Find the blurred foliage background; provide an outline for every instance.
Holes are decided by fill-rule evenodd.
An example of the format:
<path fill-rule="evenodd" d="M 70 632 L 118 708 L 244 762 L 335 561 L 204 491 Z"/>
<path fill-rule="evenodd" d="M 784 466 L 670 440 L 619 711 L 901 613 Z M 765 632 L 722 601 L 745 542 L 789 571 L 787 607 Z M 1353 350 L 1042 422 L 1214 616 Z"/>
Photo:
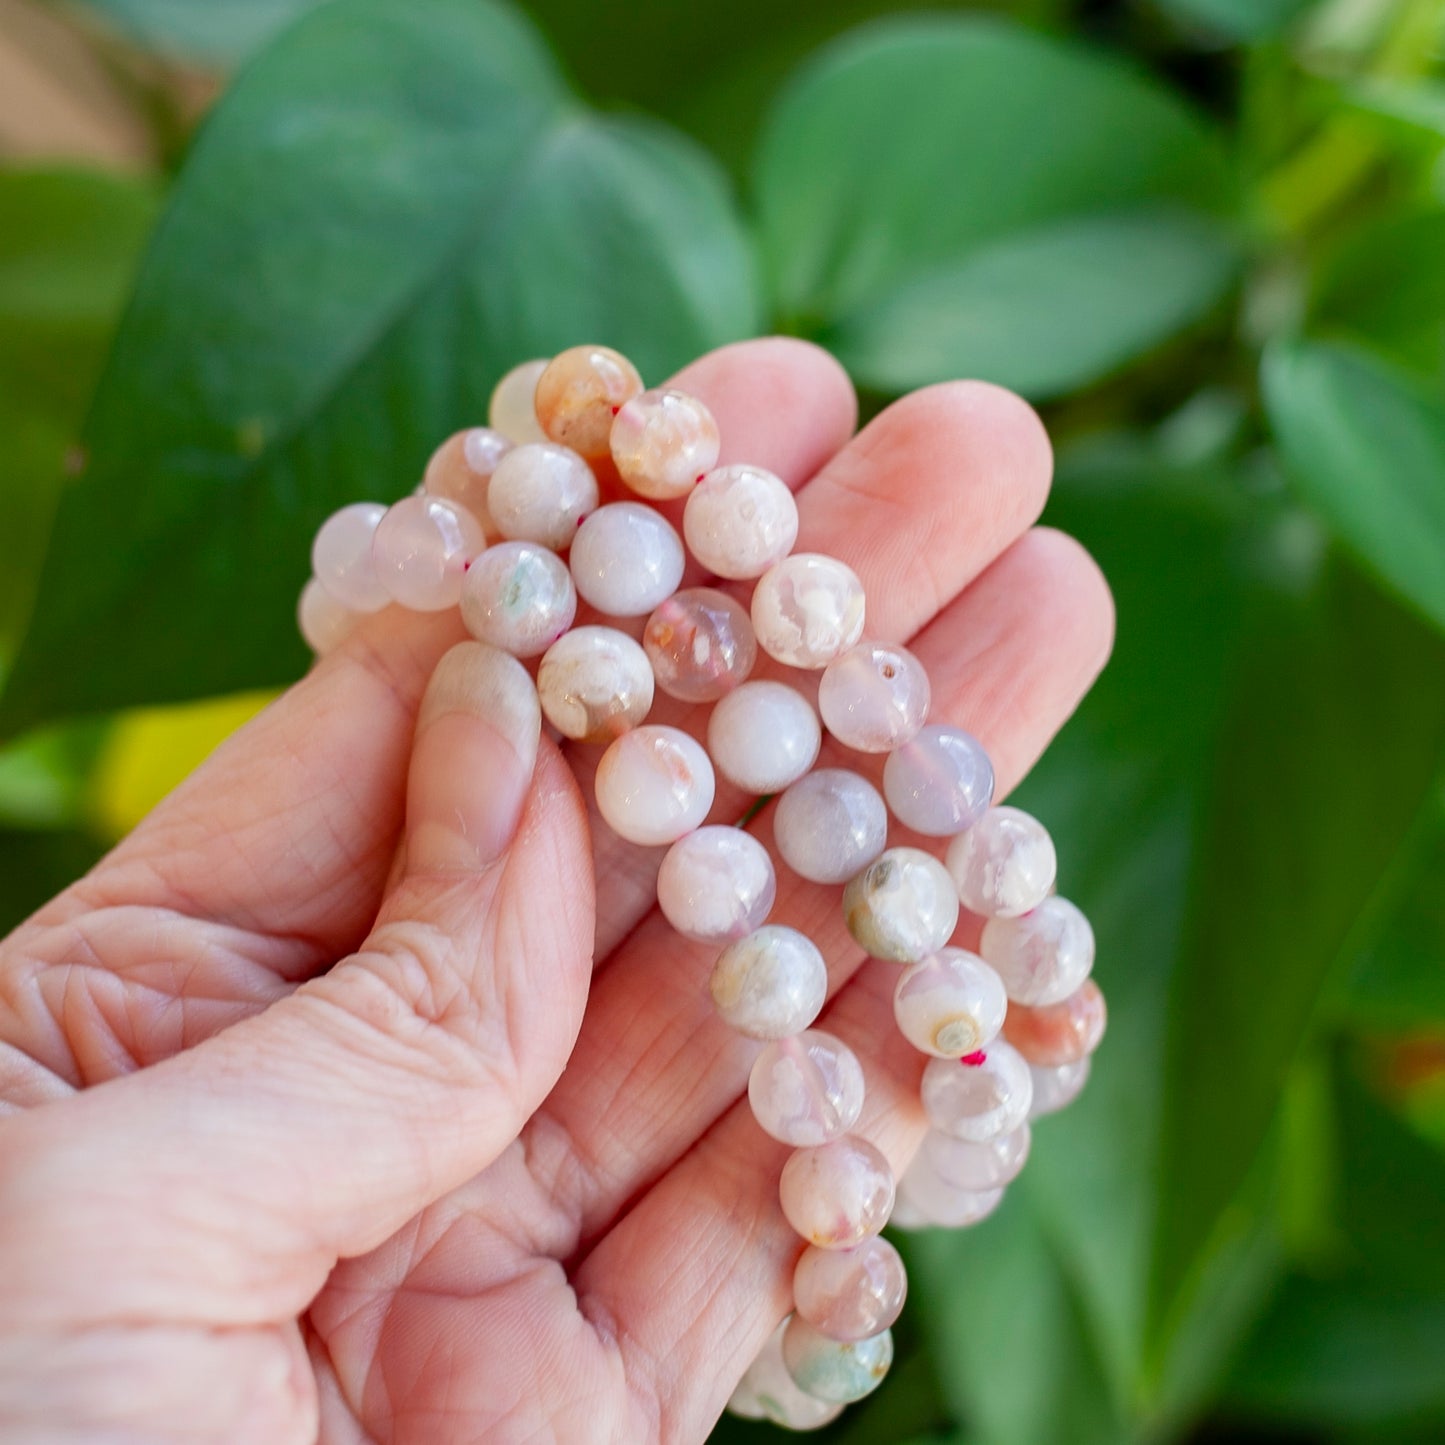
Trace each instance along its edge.
<path fill-rule="evenodd" d="M 913 14 L 885 0 L 778 5 L 757 0 L 537 0 L 520 10 L 475 0 L 0 0 L 0 933 L 64 883 L 305 663 L 291 616 L 312 528 L 341 501 L 408 490 L 435 439 L 480 417 L 490 384 L 512 360 L 590 337 L 620 346 L 655 380 L 705 347 L 771 327 L 815 337 L 846 361 L 871 409 L 912 385 L 968 373 L 1015 386 L 1042 407 L 1060 450 L 1051 520 L 1085 539 L 1112 578 L 1121 615 L 1116 662 L 1023 791 L 1060 838 L 1066 888 L 1095 918 L 1113 1027 L 1081 1104 L 1039 1128 L 1033 1163 L 999 1214 L 974 1231 L 911 1242 L 914 1289 L 893 1379 L 827 1435 L 836 1442 L 1440 1441 L 1445 1424 L 1445 0 L 997 0 Z M 718 1441 L 762 1440 L 768 1430 L 724 1421 Z"/>

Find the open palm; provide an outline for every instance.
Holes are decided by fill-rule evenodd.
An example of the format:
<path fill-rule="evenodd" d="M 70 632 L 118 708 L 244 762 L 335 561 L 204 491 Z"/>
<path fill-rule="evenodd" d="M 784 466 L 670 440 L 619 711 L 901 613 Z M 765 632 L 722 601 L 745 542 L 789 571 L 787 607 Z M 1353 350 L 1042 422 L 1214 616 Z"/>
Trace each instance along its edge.
<path fill-rule="evenodd" d="M 715 1020 L 704 988 L 713 953 L 674 934 L 654 908 L 658 851 L 630 847 L 588 821 L 595 749 L 554 747 L 512 661 L 463 639 L 456 617 L 406 615 L 381 613 L 221 750 L 87 877 L 0 945 L 0 1437 L 37 1440 L 500 1442 L 687 1442 L 703 1440 L 740 1375 L 787 1309 L 790 1266 L 801 1246 L 778 1213 L 775 1180 L 788 1150 L 761 1135 L 740 1100 L 755 1046 Z M 717 413 L 727 461 L 755 461 L 799 487 L 800 548 L 841 556 L 866 583 L 870 636 L 909 642 L 932 673 L 935 715 L 980 735 L 1007 790 L 1028 767 L 1103 665 L 1112 632 L 1107 588 L 1076 543 L 1032 526 L 1049 487 L 1049 446 L 1028 407 L 995 388 L 960 382 L 904 398 L 852 439 L 855 399 L 835 363 L 802 342 L 748 342 L 708 355 L 675 380 Z M 860 1129 L 901 1169 L 924 1132 L 915 1094 L 923 1061 L 883 1026 L 895 968 L 865 960 L 842 926 L 837 890 L 804 883 L 780 867 L 775 919 L 809 932 L 828 959 L 833 998 L 823 1021 L 864 1059 L 870 1098 Z M 661 700 L 653 717 L 700 732 L 706 710 Z M 753 801 L 721 788 L 711 820 L 736 821 Z M 768 809 L 748 825 L 771 845 Z"/>

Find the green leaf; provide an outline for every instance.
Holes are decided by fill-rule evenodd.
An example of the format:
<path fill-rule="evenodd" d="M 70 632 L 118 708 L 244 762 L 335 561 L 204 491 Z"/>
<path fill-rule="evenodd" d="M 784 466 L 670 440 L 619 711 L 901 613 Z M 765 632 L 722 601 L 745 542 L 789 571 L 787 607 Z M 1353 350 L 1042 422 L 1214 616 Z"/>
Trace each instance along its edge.
<path fill-rule="evenodd" d="M 117 29 L 143 48 L 184 58 L 217 64 L 235 64 L 256 50 L 304 12 L 316 6 L 321 0 L 84 0 L 87 5 L 110 21 Z"/>
<path fill-rule="evenodd" d="M 313 529 L 337 505 L 369 495 L 392 499 L 413 485 L 428 452 L 450 429 L 478 419 L 495 378 L 514 361 L 590 337 L 628 351 L 653 379 L 704 349 L 756 329 L 750 254 L 725 189 L 712 165 L 674 134 L 647 122 L 596 118 L 569 102 L 535 36 L 507 12 L 476 0 L 445 0 L 406 10 L 382 0 L 347 0 L 312 13 L 245 71 L 206 125 L 177 184 L 97 396 L 87 435 L 92 466 L 64 500 L 33 626 L 0 707 L 0 727 L 10 729 L 61 713 L 212 694 L 285 682 L 303 665 L 292 613 Z"/>
<path fill-rule="evenodd" d="M 957 262 L 938 267 L 904 283 L 849 317 L 824 338 L 862 384 L 898 393 L 946 376 L 982 376 L 1038 399 L 1053 397 L 1095 380 L 1145 352 L 1207 312 L 1226 288 L 1235 270 L 1235 249 L 1220 229 L 1186 213 L 1147 211 L 1068 218 L 982 245 Z"/>
<path fill-rule="evenodd" d="M 1445 398 L 1427 390 L 1410 376 L 1361 351 L 1337 345 L 1300 343 L 1276 347 L 1267 354 L 1263 372 L 1264 399 L 1275 434 L 1298 489 L 1345 544 L 1392 589 L 1445 629 Z"/>
<path fill-rule="evenodd" d="M 1214 784 L 1193 895 L 1188 950 L 1174 982 L 1170 1037 L 1163 1084 L 1165 1110 L 1153 1279 L 1152 1335 L 1166 1348 L 1175 1319 L 1207 1279 L 1214 1242 L 1234 1230 L 1242 1192 L 1278 1111 L 1287 1075 L 1308 1034 L 1332 967 L 1351 953 L 1357 931 L 1411 832 L 1445 750 L 1445 642 L 1342 569 L 1332 569 L 1318 589 L 1262 610 L 1248 636 L 1214 770 Z"/>
<path fill-rule="evenodd" d="M 1435 378 L 1445 378 L 1445 264 L 1445 208 L 1385 218 L 1361 228 L 1327 263 L 1317 281 L 1311 307 L 1315 327 L 1330 332 L 1344 332 Z"/>
<path fill-rule="evenodd" d="M 1406 81 L 1377 78 L 1357 83 L 1348 89 L 1347 97 L 1356 108 L 1378 117 L 1398 123 L 1410 129 L 1423 132 L 1429 138 L 1437 142 L 1445 138 L 1445 83 L 1420 79 Z"/>
<path fill-rule="evenodd" d="M 1277 33 L 1312 4 L 1316 0 L 1156 0 L 1160 7 L 1189 22 L 1201 25 L 1222 37 L 1233 40 L 1258 40 Z"/>
<path fill-rule="evenodd" d="M 867 26 L 823 51 L 789 86 L 767 122 L 755 169 L 763 244 L 778 305 L 796 326 L 844 337 L 850 359 L 863 373 L 933 380 L 954 360 L 944 334 L 951 317 L 966 325 L 979 307 L 978 339 L 995 337 L 993 348 L 965 354 L 1017 362 L 1017 353 L 998 349 L 1004 303 L 979 295 L 993 284 L 1006 284 L 1015 298 L 1037 291 L 1056 298 L 1066 285 L 1051 268 L 1068 264 L 1080 289 L 1113 288 L 1119 267 L 1109 247 L 1112 214 L 1151 204 L 1220 208 L 1232 192 L 1221 150 L 1202 121 L 1168 92 L 1114 60 L 995 21 L 941 17 Z M 1138 289 L 1163 290 L 1164 296 L 1131 298 L 1131 319 L 1106 341 L 1079 335 L 1071 328 L 1098 324 L 1086 298 L 1076 299 L 1052 341 L 1072 356 L 1070 379 L 1084 379 L 1157 341 L 1165 328 L 1198 314 L 1206 285 L 1217 295 L 1229 273 L 1195 232 L 1189 244 L 1176 231 L 1142 262 L 1146 242 L 1130 230 L 1113 238 L 1132 247 L 1143 270 Z M 1032 343 L 1041 304 L 1020 321 Z M 908 330 L 927 318 L 927 330 L 912 344 Z M 941 320 L 925 316 L 935 302 L 948 310 Z M 1030 343 L 1030 366 L 1047 365 Z"/>

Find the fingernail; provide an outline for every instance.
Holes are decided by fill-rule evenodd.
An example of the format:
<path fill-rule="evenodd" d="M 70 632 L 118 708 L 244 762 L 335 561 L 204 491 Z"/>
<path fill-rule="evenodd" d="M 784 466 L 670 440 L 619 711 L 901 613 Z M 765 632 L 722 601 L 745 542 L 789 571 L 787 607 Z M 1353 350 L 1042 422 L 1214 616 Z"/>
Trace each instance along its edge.
<path fill-rule="evenodd" d="M 408 790 L 407 868 L 425 871 L 474 869 L 488 865 L 504 853 L 515 836 L 534 771 L 541 726 L 540 708 L 534 685 L 523 666 L 512 656 L 475 641 L 455 645 L 438 663 L 420 708 Z"/>

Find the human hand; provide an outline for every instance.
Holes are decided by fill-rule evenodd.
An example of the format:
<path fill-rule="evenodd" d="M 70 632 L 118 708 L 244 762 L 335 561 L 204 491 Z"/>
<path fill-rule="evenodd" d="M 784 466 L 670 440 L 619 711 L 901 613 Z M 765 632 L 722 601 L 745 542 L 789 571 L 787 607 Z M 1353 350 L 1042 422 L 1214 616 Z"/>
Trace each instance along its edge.
<path fill-rule="evenodd" d="M 715 950 L 680 939 L 656 913 L 653 885 L 662 850 L 638 850 L 587 822 L 596 751 L 540 737 L 536 698 L 517 663 L 463 638 L 457 617 L 388 612 L 378 615 L 223 748 L 93 871 L 0 945 L 0 1438 L 39 1441 L 597 1442 L 702 1441 L 741 1374 L 788 1308 L 790 1267 L 801 1246 L 777 1210 L 776 1179 L 788 1149 L 762 1136 L 740 1099 L 755 1046 L 715 1020 L 704 984 Z M 1092 681 L 1108 652 L 1113 620 L 1106 586 L 1080 547 L 1033 524 L 1049 486 L 1049 448 L 1034 414 L 1009 394 L 978 384 L 941 385 L 897 402 L 850 441 L 856 402 L 837 364 L 803 342 L 743 342 L 705 357 L 675 379 L 718 415 L 726 461 L 756 461 L 799 488 L 800 548 L 840 556 L 867 586 L 870 636 L 910 642 L 934 679 L 933 715 L 978 734 L 994 757 L 1001 793 L 1016 783 Z M 861 1129 L 900 1170 L 924 1133 L 916 1089 L 924 1059 L 884 1027 L 895 967 L 865 960 L 842 926 L 837 890 L 805 883 L 780 867 L 775 919 L 809 932 L 827 957 L 834 996 L 823 1021 L 864 1059 L 870 1091 Z M 700 731 L 707 709 L 660 698 L 652 719 Z M 713 820 L 737 819 L 750 801 L 720 786 Z M 749 826 L 771 844 L 768 809 Z"/>

